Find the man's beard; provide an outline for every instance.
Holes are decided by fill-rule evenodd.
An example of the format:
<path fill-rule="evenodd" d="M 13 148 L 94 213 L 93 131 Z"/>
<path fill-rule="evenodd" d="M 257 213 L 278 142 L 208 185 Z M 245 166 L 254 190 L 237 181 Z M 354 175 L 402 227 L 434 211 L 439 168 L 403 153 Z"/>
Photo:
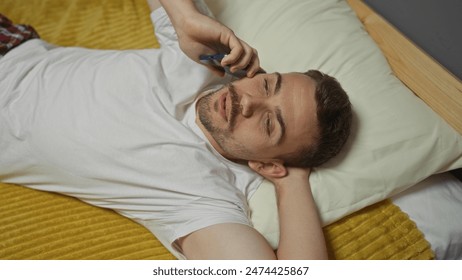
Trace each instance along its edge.
<path fill-rule="evenodd" d="M 230 146 L 234 151 L 238 151 L 241 153 L 247 154 L 250 152 L 245 147 L 240 144 L 233 141 L 232 133 L 235 126 L 237 117 L 240 113 L 239 99 L 234 87 L 231 83 L 211 92 L 198 100 L 197 107 L 197 112 L 201 123 L 214 139 L 221 149 L 227 153 L 231 154 Z M 231 98 L 231 107 L 228 125 L 226 128 L 220 128 L 213 125 L 212 118 L 212 110 L 218 111 L 218 108 L 212 108 L 212 106 L 220 106 L 220 104 L 211 105 L 211 101 L 214 96 L 226 86 L 229 93 L 229 98 Z"/>
<path fill-rule="evenodd" d="M 198 100 L 198 111 L 199 119 L 203 126 L 213 135 L 214 133 L 227 134 L 228 137 L 235 127 L 235 125 L 237 116 L 240 112 L 240 107 L 238 101 L 238 96 L 233 85 L 229 84 L 213 91 Z M 214 126 L 212 122 L 211 112 L 212 112 L 211 104 L 211 99 L 221 90 L 226 87 L 227 87 L 231 101 L 231 107 L 228 125 L 227 129 L 222 129 Z M 219 104 L 215 104 L 213 109 L 218 112 L 218 108 L 214 108 L 221 105 Z"/>

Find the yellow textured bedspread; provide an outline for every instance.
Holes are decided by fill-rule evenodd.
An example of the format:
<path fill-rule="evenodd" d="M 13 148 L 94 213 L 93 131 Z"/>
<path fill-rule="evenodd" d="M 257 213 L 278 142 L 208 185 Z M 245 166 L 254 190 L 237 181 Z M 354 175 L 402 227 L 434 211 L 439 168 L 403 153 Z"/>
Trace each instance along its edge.
<path fill-rule="evenodd" d="M 90 206 L 76 199 L 56 194 L 37 191 L 14 185 L 0 184 L 0 259 L 170 259 L 174 258 L 149 231 L 136 223 L 109 210 Z M 158 46 L 149 17 L 149 10 L 145 0 L 1 0 L 0 11 L 15 22 L 33 25 L 44 40 L 60 45 L 108 49 L 152 48 Z M 433 255 L 428 243 L 412 221 L 388 200 L 361 211 L 325 228 L 325 232 L 331 258 L 338 259 L 432 259 Z"/>

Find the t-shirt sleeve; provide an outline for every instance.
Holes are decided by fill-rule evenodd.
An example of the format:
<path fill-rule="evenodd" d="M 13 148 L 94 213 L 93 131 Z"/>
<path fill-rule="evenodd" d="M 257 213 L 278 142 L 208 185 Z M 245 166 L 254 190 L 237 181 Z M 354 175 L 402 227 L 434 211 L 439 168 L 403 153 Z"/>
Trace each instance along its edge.
<path fill-rule="evenodd" d="M 154 26 L 156 38 L 161 46 L 169 45 L 170 46 L 178 44 L 178 38 L 174 28 L 165 10 L 161 7 L 151 12 L 151 19 Z"/>
<path fill-rule="evenodd" d="M 216 201 L 206 198 L 202 198 L 182 207 L 181 206 L 175 211 L 171 211 L 169 219 L 161 221 L 145 220 L 136 220 L 154 234 L 159 241 L 174 255 L 179 259 L 185 259 L 183 253 L 176 243 L 178 239 L 198 230 L 211 226 L 219 224 L 242 224 L 252 227 L 252 223 L 247 211 L 243 209 L 239 205 L 221 201 Z"/>

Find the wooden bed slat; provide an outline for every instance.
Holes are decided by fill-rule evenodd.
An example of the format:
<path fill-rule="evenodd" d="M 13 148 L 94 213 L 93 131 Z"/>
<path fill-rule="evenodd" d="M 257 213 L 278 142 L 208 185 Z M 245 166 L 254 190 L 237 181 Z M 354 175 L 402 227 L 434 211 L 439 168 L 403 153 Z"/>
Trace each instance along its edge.
<path fill-rule="evenodd" d="M 414 44 L 383 18 L 376 13 L 361 0 L 347 0 L 350 5 L 356 13 L 370 35 L 376 42 L 383 52 L 396 76 L 409 88 L 462 135 L 462 82 L 427 54 Z"/>

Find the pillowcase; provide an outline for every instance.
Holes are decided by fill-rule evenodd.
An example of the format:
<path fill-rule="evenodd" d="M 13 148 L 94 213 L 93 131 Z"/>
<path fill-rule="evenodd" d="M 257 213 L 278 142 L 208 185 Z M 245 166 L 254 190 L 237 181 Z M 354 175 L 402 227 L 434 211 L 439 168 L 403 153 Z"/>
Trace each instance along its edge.
<path fill-rule="evenodd" d="M 425 236 L 425 239 L 430 243 L 436 259 L 454 259 L 462 260 L 462 225 L 459 218 L 462 211 L 462 181 L 460 181 L 449 172 L 433 175 L 409 189 L 393 197 L 392 201 L 413 220 Z"/>
<path fill-rule="evenodd" d="M 237 35 L 258 50 L 263 68 L 268 72 L 304 72 L 309 69 L 317 69 L 337 78 L 349 95 L 353 106 L 354 118 L 351 136 L 342 152 L 323 166 L 313 170 L 310 179 L 313 193 L 324 225 L 329 224 L 349 214 L 400 192 L 436 173 L 462 167 L 462 137 L 394 76 L 383 54 L 364 29 L 361 23 L 346 1 L 330 0 L 221 0 L 205 1 L 216 18 L 234 30 Z M 250 201 L 255 226 L 269 239 L 278 238 L 278 225 L 274 189 L 270 182 L 265 181 Z"/>

